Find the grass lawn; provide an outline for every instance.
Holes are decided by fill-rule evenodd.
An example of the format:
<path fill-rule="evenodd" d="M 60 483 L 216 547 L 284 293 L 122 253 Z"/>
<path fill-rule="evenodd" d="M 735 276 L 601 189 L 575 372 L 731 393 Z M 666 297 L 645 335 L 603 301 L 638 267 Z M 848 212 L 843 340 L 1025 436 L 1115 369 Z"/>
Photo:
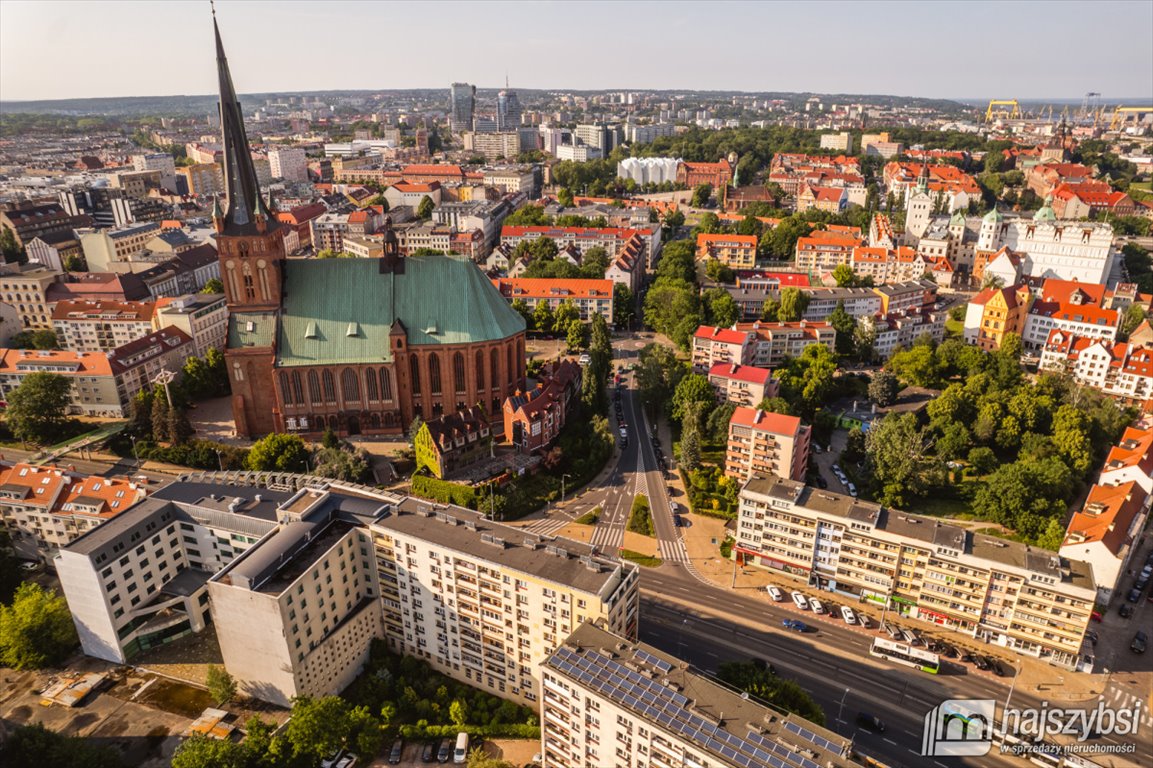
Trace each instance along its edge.
<path fill-rule="evenodd" d="M 602 507 L 598 505 L 598 506 L 576 519 L 575 522 L 584 525 L 595 525 L 599 519 L 602 511 Z"/>
<path fill-rule="evenodd" d="M 945 320 L 946 337 L 962 337 L 964 332 L 963 321 L 955 320 L 950 317 Z"/>
<path fill-rule="evenodd" d="M 652 556 L 648 556 L 641 553 L 626 549 L 620 550 L 620 556 L 625 559 L 644 567 L 659 567 L 663 562 L 660 558 Z"/>

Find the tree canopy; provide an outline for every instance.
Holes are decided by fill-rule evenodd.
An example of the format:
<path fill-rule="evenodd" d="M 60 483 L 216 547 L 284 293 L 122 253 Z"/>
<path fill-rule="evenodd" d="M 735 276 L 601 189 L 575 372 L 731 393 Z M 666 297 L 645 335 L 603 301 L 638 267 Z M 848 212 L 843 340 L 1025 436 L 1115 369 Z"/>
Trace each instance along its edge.
<path fill-rule="evenodd" d="M 55 664 L 67 657 L 78 641 L 70 610 L 62 596 L 33 582 L 26 582 L 17 587 L 11 605 L 0 605 L 0 663 L 14 669 L 37 669 Z"/>
<path fill-rule="evenodd" d="M 308 472 L 309 451 L 299 436 L 280 433 L 272 433 L 256 441 L 250 450 L 246 460 L 246 468 L 253 471 Z"/>
<path fill-rule="evenodd" d="M 19 440 L 43 445 L 51 443 L 60 433 L 67 421 L 67 412 L 72 400 L 70 379 L 58 374 L 39 371 L 26 375 L 20 385 L 9 393 L 5 418 L 12 433 Z"/>

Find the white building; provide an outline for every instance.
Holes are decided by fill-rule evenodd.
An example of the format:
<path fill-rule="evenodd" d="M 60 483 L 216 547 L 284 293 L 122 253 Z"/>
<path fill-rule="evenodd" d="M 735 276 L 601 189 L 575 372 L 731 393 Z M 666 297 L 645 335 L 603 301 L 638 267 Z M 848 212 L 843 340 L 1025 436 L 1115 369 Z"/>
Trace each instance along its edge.
<path fill-rule="evenodd" d="M 1082 337 L 1059 330 L 1053 330 L 1042 350 L 1039 369 L 1070 373 L 1075 380 L 1112 396 L 1140 402 L 1153 397 L 1153 349 L 1099 338 Z"/>
<path fill-rule="evenodd" d="M 583 144 L 561 144 L 556 147 L 554 152 L 555 156 L 558 160 L 567 160 L 577 162 L 584 162 L 595 159 L 600 159 L 604 156 L 599 148 Z"/>
<path fill-rule="evenodd" d="M 305 150 L 301 148 L 281 148 L 269 150 L 268 154 L 271 176 L 276 179 L 287 181 L 308 182 L 307 158 Z"/>
<path fill-rule="evenodd" d="M 157 301 L 153 322 L 156 329 L 174 326 L 188 334 L 193 340 L 196 356 L 203 358 L 209 348 L 214 348 L 222 352 L 225 347 L 228 322 L 228 311 L 225 300 L 225 295 L 221 294 L 188 294 L 173 298 L 162 298 Z"/>
<path fill-rule="evenodd" d="M 133 168 L 137 171 L 160 171 L 160 184 L 164 189 L 172 192 L 176 191 L 176 172 L 175 159 L 170 153 L 149 153 L 132 155 Z"/>
<path fill-rule="evenodd" d="M 995 254 L 1004 247 L 1021 256 L 1023 274 L 1038 278 L 1056 278 L 1092 284 L 1101 284 L 1106 282 L 1111 271 L 1115 254 L 1113 250 L 1114 235 L 1112 227 L 1106 223 L 1057 220 L 1051 208 L 1047 205 L 1037 211 L 1033 219 L 1006 219 L 999 211 L 992 211 L 983 218 L 976 246 L 977 254 Z"/>
<path fill-rule="evenodd" d="M 845 768 L 859 764 L 852 758 L 852 739 L 838 735 L 800 717 L 775 710 L 726 685 L 718 683 L 677 658 L 593 624 L 582 624 L 541 666 L 540 710 L 543 768 L 587 768 L 591 766 L 650 766 L 654 768 L 790 768 L 794 763 L 812 768 Z"/>
<path fill-rule="evenodd" d="M 442 673 L 521 704 L 536 706 L 541 663 L 583 622 L 602 621 L 614 632 L 635 639 L 639 613 L 638 568 L 632 564 L 597 554 L 594 548 L 574 541 L 536 536 L 520 529 L 492 523 L 478 513 L 454 507 L 437 506 L 417 499 L 405 499 L 392 514 L 371 526 L 380 572 L 386 639 L 392 651 L 423 658 Z"/>
<path fill-rule="evenodd" d="M 1060 551 L 1060 556 L 1089 563 L 1098 591 L 1098 601 L 1105 606 L 1111 601 L 1123 574 L 1129 566 L 1138 547 L 1141 534 L 1148 517 L 1151 498 L 1135 480 L 1119 484 L 1098 484 L 1091 488 L 1083 507 L 1071 517 Z"/>
<path fill-rule="evenodd" d="M 631 179 L 639 185 L 650 184 L 659 184 L 676 181 L 677 171 L 680 161 L 676 158 L 627 158 L 617 163 L 617 178 Z"/>

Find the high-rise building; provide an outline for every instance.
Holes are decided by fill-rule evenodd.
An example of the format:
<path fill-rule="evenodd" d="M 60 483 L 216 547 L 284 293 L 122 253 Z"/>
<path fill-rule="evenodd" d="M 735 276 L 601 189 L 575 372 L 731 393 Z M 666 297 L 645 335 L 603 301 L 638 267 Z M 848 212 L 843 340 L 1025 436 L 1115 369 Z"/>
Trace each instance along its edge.
<path fill-rule="evenodd" d="M 160 183 L 163 188 L 170 191 L 175 191 L 176 178 L 175 161 L 173 155 L 166 153 L 151 153 L 147 154 L 140 154 L 132 156 L 133 166 L 136 171 L 161 171 Z"/>
<path fill-rule="evenodd" d="M 272 177 L 289 181 L 297 181 L 304 182 L 308 180 L 306 151 L 301 148 L 283 148 L 270 150 L 268 154 L 268 158 Z"/>
<path fill-rule="evenodd" d="M 475 109 L 475 86 L 467 83 L 453 83 L 450 88 L 450 128 L 453 133 L 468 131 L 473 129 L 473 120 Z"/>
<path fill-rule="evenodd" d="M 515 131 L 521 124 L 522 109 L 516 90 L 503 90 L 498 93 L 497 100 L 497 130 L 501 132 L 508 131 Z"/>

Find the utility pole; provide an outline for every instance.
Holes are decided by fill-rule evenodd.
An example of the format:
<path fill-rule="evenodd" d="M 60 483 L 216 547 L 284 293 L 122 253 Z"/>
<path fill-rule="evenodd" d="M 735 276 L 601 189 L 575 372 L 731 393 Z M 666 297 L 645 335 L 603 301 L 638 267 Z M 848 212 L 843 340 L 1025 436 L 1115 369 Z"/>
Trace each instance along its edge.
<path fill-rule="evenodd" d="M 566 479 L 572 476 L 569 474 L 562 474 L 561 479 L 562 483 L 562 487 L 561 504 L 563 505 L 565 498 L 565 483 Z"/>

